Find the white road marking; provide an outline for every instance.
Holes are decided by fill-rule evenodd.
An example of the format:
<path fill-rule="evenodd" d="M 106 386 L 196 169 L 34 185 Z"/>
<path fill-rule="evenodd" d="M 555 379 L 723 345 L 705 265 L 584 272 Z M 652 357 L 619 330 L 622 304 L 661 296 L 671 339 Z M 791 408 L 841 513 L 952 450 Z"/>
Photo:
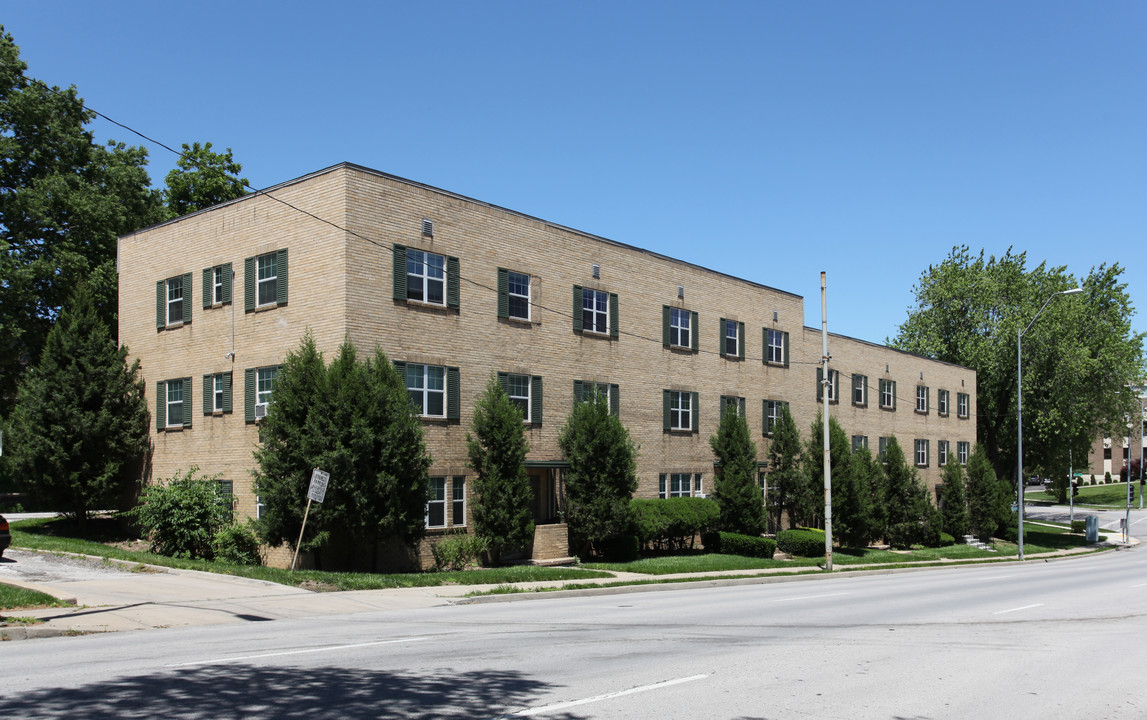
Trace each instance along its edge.
<path fill-rule="evenodd" d="M 577 706 L 663 688 L 707 678 L 708 674 L 701 674 L 628 689 L 622 691 L 595 696 L 587 698 L 531 708 L 512 713 L 509 717 L 525 717 L 544 714 Z"/>
<path fill-rule="evenodd" d="M 993 614 L 996 615 L 1014 612 L 1028 609 L 1043 606 L 1045 603 L 1038 603 L 1020 607 L 1004 610 L 994 612 Z"/>
<path fill-rule="evenodd" d="M 245 656 L 221 658 L 172 664 L 166 667 L 178 667 L 213 664 L 218 664 L 265 658 L 286 656 L 367 647 L 419 641 L 428 639 L 424 637 L 409 638 L 363 643 L 296 650 Z"/>
<path fill-rule="evenodd" d="M 834 593 L 821 595 L 786 598 L 775 599 L 771 602 L 781 602 L 799 600 L 817 599 L 821 598 L 845 595 L 849 593 Z"/>

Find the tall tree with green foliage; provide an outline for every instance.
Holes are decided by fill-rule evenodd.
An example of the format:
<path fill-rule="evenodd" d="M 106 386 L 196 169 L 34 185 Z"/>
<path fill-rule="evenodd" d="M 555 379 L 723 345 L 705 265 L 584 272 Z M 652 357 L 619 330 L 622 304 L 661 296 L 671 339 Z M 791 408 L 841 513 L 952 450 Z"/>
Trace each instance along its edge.
<path fill-rule="evenodd" d="M 512 402 L 496 376 L 492 376 L 475 406 L 471 432 L 466 433 L 470 465 L 475 470 L 473 512 L 475 535 L 488 541 L 488 554 L 491 562 L 498 563 L 504 550 L 523 547 L 533 540 L 534 522 L 530 509 L 532 491 L 525 467 L 525 459 L 529 449 L 522 412 Z"/>
<path fill-rule="evenodd" d="M 885 539 L 894 546 L 906 546 L 920 539 L 929 504 L 926 490 L 919 478 L 917 470 L 908 463 L 897 439 L 892 436 L 881 458 L 884 466 L 884 485 L 883 492 L 887 518 Z"/>
<path fill-rule="evenodd" d="M 222 153 L 212 152 L 212 143 L 208 142 L 202 145 L 196 141 L 192 145 L 182 144 L 182 152 L 176 168 L 166 175 L 166 190 L 162 193 L 170 217 L 176 217 L 246 195 L 248 180 L 239 176 L 243 166 L 234 160 L 231 148 Z"/>
<path fill-rule="evenodd" d="M 37 363 L 51 327 L 73 287 L 84 280 L 98 315 L 115 337 L 117 297 L 116 253 L 118 236 L 158 221 L 164 216 L 159 194 L 149 186 L 146 149 L 113 142 L 100 146 L 86 127 L 96 115 L 84 107 L 75 87 L 50 87 L 25 75 L 27 68 L 11 35 L 0 28 L 0 413 L 10 410 L 16 386 L 26 367 Z"/>
<path fill-rule="evenodd" d="M 563 426 L 558 440 L 563 456 L 570 465 L 566 473 L 566 517 L 575 546 L 581 548 L 581 554 L 600 553 L 604 541 L 626 532 L 630 517 L 629 503 L 638 486 L 636 471 L 637 448 L 619 417 L 610 413 L 609 398 L 596 391 L 590 400 L 577 403 Z"/>
<path fill-rule="evenodd" d="M 781 413 L 774 428 L 768 451 L 768 463 L 766 508 L 774 528 L 778 530 L 782 528 L 782 516 L 787 516 L 789 528 L 795 528 L 811 515 L 814 498 L 809 494 L 802 467 L 802 444 L 800 434 L 787 406 L 782 406 Z"/>
<path fill-rule="evenodd" d="M 1043 263 L 1029 269 L 1025 253 L 1007 252 L 1001 257 L 973 255 L 966 246 L 954 248 L 944 261 L 927 269 L 914 288 L 916 302 L 892 343 L 894 347 L 977 370 L 977 435 L 998 475 L 1015 475 L 1017 439 L 1017 332 L 1026 329 L 1054 293 L 1081 286 L 1083 294 L 1055 298 L 1023 336 L 1023 402 L 1025 469 L 1054 476 L 1067 474 L 1069 452 L 1084 458 L 1097 435 L 1122 436 L 1124 417 L 1134 403 L 1124 389 L 1144 376 L 1143 333 L 1132 332 L 1130 321 L 1133 311 L 1121 265 L 1099 265 L 1082 278 Z"/>
<path fill-rule="evenodd" d="M 983 541 L 987 541 L 996 533 L 1007 525 L 1011 516 L 1010 504 L 1014 496 L 1008 489 L 1008 483 L 999 479 L 988 458 L 987 452 L 981 444 L 976 444 L 967 466 L 967 494 L 969 530 Z"/>
<path fill-rule="evenodd" d="M 850 465 L 857 491 L 862 497 L 860 501 L 868 509 L 865 522 L 867 535 L 866 542 L 871 543 L 883 537 L 887 526 L 887 509 L 885 505 L 883 469 L 880 463 L 866 447 L 861 447 L 853 454 Z"/>
<path fill-rule="evenodd" d="M 871 508 L 868 488 L 859 481 L 852 465 L 853 457 L 850 440 L 836 418 L 829 416 L 832 515 L 834 536 L 843 546 L 862 547 L 868 544 Z M 824 451 L 823 430 L 823 416 L 819 414 L 810 427 L 810 436 L 804 456 L 805 472 L 811 494 L 818 490 L 823 498 L 824 478 L 823 455 Z M 821 506 L 816 519 L 823 526 L 824 512 Z"/>
<path fill-rule="evenodd" d="M 943 487 L 940 507 L 943 517 L 943 530 L 954 537 L 959 538 L 968 533 L 969 518 L 964 468 L 959 463 L 950 458 L 948 462 L 944 467 L 943 474 Z"/>
<path fill-rule="evenodd" d="M 30 495 L 39 503 L 73 518 L 83 527 L 92 511 L 117 507 L 126 492 L 139 480 L 142 457 L 148 447 L 149 415 L 138 361 L 127 365 L 128 348 L 118 346 L 85 284 L 78 285 L 47 337 L 39 363 L 29 370 L 20 384 L 17 404 L 11 416 L 11 436 L 5 443 L 12 456 L 14 474 L 23 480 Z"/>
<path fill-rule="evenodd" d="M 751 437 L 747 421 L 739 412 L 726 411 L 721 419 L 717 434 L 710 437 L 710 443 L 716 459 L 716 478 L 712 495 L 721 510 L 721 529 L 727 532 L 756 536 L 764 532 L 765 520 L 762 492 L 757 482 L 757 448 Z"/>

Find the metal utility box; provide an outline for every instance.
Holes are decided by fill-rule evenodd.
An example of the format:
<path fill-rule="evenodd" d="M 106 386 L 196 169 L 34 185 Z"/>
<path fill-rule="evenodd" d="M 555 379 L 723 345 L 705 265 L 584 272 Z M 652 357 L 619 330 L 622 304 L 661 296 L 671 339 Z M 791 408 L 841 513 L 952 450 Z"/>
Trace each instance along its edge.
<path fill-rule="evenodd" d="M 1093 515 L 1086 517 L 1085 525 L 1086 541 L 1090 543 L 1098 542 L 1098 517 Z"/>

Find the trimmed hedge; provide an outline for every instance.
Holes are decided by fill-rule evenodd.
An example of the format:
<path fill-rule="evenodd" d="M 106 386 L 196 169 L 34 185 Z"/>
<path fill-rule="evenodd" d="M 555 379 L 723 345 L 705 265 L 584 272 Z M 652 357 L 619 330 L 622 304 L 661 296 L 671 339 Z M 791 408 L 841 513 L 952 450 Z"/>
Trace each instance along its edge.
<path fill-rule="evenodd" d="M 594 547 L 606 562 L 631 562 L 637 560 L 640 554 L 640 547 L 638 537 L 632 534 L 623 534 L 610 537 L 600 543 L 595 543 Z"/>
<path fill-rule="evenodd" d="M 775 553 L 777 545 L 776 541 L 758 536 L 753 536 L 724 532 L 708 532 L 701 537 L 706 552 L 730 554 L 739 556 L 771 559 Z"/>
<path fill-rule="evenodd" d="M 698 534 L 713 530 L 719 524 L 720 508 L 714 500 L 705 498 L 681 497 L 662 499 L 636 499 L 631 501 L 633 529 L 641 546 L 663 551 L 693 548 Z"/>
<path fill-rule="evenodd" d="M 801 557 L 816 557 L 825 553 L 825 535 L 823 531 L 815 529 L 798 528 L 789 530 L 784 530 L 777 533 L 777 546 L 784 552 Z"/>

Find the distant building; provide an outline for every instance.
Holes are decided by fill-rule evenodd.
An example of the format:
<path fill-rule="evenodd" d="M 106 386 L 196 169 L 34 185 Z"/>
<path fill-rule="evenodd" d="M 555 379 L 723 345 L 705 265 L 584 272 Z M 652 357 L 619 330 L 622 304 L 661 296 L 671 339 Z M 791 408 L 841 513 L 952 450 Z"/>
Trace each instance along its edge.
<path fill-rule="evenodd" d="M 1104 437 L 1097 438 L 1090 451 L 1085 466 L 1075 468 L 1074 473 L 1082 475 L 1085 482 L 1095 481 L 1102 482 L 1109 472 L 1113 480 L 1119 481 L 1121 472 L 1125 465 L 1129 466 L 1133 460 L 1140 460 L 1147 445 L 1144 435 L 1147 426 L 1141 413 L 1139 417 L 1127 417 L 1128 434 L 1120 438 Z M 1147 387 L 1132 388 L 1132 391 L 1137 398 L 1137 406 L 1142 410 L 1147 401 Z"/>
<path fill-rule="evenodd" d="M 433 461 L 427 537 L 421 553 L 448 528 L 469 526 L 472 471 L 468 468 L 465 438 L 474 404 L 489 377 L 497 373 L 526 418 L 531 448 L 526 466 L 534 488 L 535 556 L 566 555 L 563 468 L 557 437 L 572 405 L 599 387 L 640 446 L 638 496 L 650 498 L 708 494 L 713 486 L 713 456 L 708 442 L 724 411 L 745 413 L 763 459 L 780 406 L 788 405 L 805 438 L 822 402 L 820 329 L 803 327 L 804 300 L 796 295 L 360 166 L 341 164 L 254 194 L 125 236 L 119 242 L 119 337 L 141 361 L 153 404 L 151 478 L 164 478 L 192 465 L 224 478 L 238 517 L 258 515 L 260 505 L 251 485 L 257 421 L 272 398 L 276 369 L 309 328 L 328 361 L 346 336 L 366 353 L 379 345 L 404 373 L 412 400 L 421 412 Z M 854 443 L 878 451 L 894 434 L 929 486 L 938 485 L 945 462 L 966 462 L 976 436 L 976 375 L 974 370 L 832 334 L 829 403 Z M 764 280 L 785 281 L 786 267 L 749 268 Z"/>

